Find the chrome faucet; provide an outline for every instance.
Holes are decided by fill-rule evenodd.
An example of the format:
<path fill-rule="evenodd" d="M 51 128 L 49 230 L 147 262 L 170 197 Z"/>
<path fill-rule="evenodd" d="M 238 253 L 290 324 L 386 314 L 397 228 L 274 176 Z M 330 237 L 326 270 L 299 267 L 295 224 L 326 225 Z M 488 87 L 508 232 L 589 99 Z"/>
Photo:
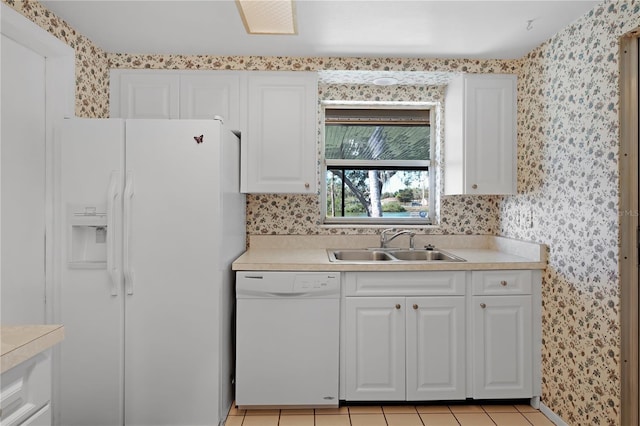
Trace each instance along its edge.
<path fill-rule="evenodd" d="M 399 231 L 394 228 L 389 228 L 391 229 L 386 229 L 381 232 L 380 239 L 380 248 L 387 248 L 387 244 L 399 236 L 405 234 L 409 235 L 409 248 L 414 250 L 414 242 L 415 232 L 408 230 L 399 230 Z M 387 234 L 392 232 L 396 232 L 394 234 L 389 237 L 388 238 Z"/>

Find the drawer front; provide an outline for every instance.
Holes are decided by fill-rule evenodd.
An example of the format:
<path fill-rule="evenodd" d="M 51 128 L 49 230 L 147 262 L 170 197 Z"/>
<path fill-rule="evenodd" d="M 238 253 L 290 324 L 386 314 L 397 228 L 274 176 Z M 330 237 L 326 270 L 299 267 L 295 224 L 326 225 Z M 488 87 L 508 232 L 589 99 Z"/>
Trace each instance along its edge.
<path fill-rule="evenodd" d="M 476 271 L 472 272 L 472 291 L 473 295 L 503 295 L 532 294 L 532 270 L 496 270 L 494 271 Z"/>
<path fill-rule="evenodd" d="M 51 372 L 50 349 L 21 363 L 2 374 L 1 379 L 2 385 L 0 393 L 0 407 L 1 411 L 0 422 L 1 426 L 14 426 L 26 424 L 37 424 L 28 422 L 36 419 L 31 417 L 50 402 L 51 382 Z M 41 419 L 46 420 L 46 415 Z"/>
<path fill-rule="evenodd" d="M 421 272 L 354 272 L 345 274 L 346 290 L 346 296 L 409 296 L 432 295 L 464 295 L 466 271 L 433 271 Z"/>

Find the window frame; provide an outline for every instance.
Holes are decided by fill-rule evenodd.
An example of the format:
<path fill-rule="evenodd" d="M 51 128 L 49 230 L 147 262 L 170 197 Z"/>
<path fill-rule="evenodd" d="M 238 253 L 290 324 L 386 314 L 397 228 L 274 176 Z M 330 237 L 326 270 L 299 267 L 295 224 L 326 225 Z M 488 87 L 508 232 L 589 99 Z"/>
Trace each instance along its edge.
<path fill-rule="evenodd" d="M 434 122 L 437 104 L 430 102 L 385 102 L 321 101 L 321 159 L 322 157 L 320 176 L 321 213 L 323 225 L 374 226 L 404 226 L 408 225 L 429 226 L 434 225 L 436 203 L 436 199 L 435 147 L 437 142 Z M 376 169 L 393 168 L 401 170 L 409 170 L 413 168 L 426 168 L 429 174 L 428 189 L 429 193 L 428 202 L 428 214 L 426 218 L 403 218 L 393 217 L 389 218 L 355 217 L 327 217 L 327 171 L 333 166 L 339 167 L 370 168 L 365 166 L 373 165 L 372 161 L 364 160 L 353 160 L 333 159 L 327 160 L 325 153 L 326 144 L 325 138 L 326 116 L 325 112 L 326 108 L 355 109 L 399 109 L 403 110 L 414 109 L 429 110 L 430 154 L 428 160 L 375 160 L 375 166 L 383 166 Z"/>

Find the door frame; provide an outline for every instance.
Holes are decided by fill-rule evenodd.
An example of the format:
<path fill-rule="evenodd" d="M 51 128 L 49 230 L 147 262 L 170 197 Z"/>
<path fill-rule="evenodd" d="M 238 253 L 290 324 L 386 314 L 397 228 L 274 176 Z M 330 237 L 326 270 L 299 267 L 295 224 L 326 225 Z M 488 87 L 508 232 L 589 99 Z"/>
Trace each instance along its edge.
<path fill-rule="evenodd" d="M 640 254 L 638 248 L 640 233 L 638 229 L 640 212 L 638 202 L 639 179 L 638 175 L 639 127 L 638 105 L 639 49 L 640 27 L 622 37 L 620 45 L 620 174 L 620 205 L 619 209 L 620 227 L 620 261 L 621 349 L 621 424 L 640 424 L 639 403 L 639 317 L 638 313 L 639 289 L 638 281 L 639 275 Z"/>
<path fill-rule="evenodd" d="M 57 307 L 56 296 L 53 283 L 54 273 L 53 264 L 53 242 L 55 238 L 53 199 L 54 126 L 57 121 L 66 117 L 73 117 L 75 106 L 75 53 L 74 49 L 4 3 L 0 3 L 0 32 L 5 36 L 26 47 L 45 58 L 45 174 L 46 178 L 45 187 L 45 316 L 47 323 L 54 323 L 60 317 Z"/>
<path fill-rule="evenodd" d="M 47 323 L 57 323 L 61 317 L 58 293 L 54 285 L 55 274 L 54 265 L 54 242 L 57 238 L 54 222 L 55 217 L 53 193 L 54 187 L 54 127 L 59 120 L 75 116 L 75 50 L 71 47 L 4 3 L 0 3 L 0 33 L 5 36 L 26 47 L 45 58 L 45 209 L 44 215 L 45 225 L 44 246 L 45 254 L 45 275 L 44 279 L 45 305 L 45 319 Z M 53 348 L 52 375 L 54 390 L 60 383 L 59 348 Z M 56 412 L 58 393 L 54 391 L 52 395 L 52 405 L 54 409 L 52 416 L 53 424 L 58 424 L 59 413 Z"/>

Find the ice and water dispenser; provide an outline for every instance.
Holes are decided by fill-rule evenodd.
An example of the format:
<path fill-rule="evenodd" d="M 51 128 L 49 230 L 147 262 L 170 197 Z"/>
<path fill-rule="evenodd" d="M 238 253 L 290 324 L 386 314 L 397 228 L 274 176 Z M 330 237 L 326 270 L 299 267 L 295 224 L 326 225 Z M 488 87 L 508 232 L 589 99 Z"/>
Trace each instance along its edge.
<path fill-rule="evenodd" d="M 68 222 L 70 234 L 68 240 L 68 266 L 71 268 L 107 268 L 107 231 L 108 233 L 106 206 L 100 205 L 68 204 Z"/>

